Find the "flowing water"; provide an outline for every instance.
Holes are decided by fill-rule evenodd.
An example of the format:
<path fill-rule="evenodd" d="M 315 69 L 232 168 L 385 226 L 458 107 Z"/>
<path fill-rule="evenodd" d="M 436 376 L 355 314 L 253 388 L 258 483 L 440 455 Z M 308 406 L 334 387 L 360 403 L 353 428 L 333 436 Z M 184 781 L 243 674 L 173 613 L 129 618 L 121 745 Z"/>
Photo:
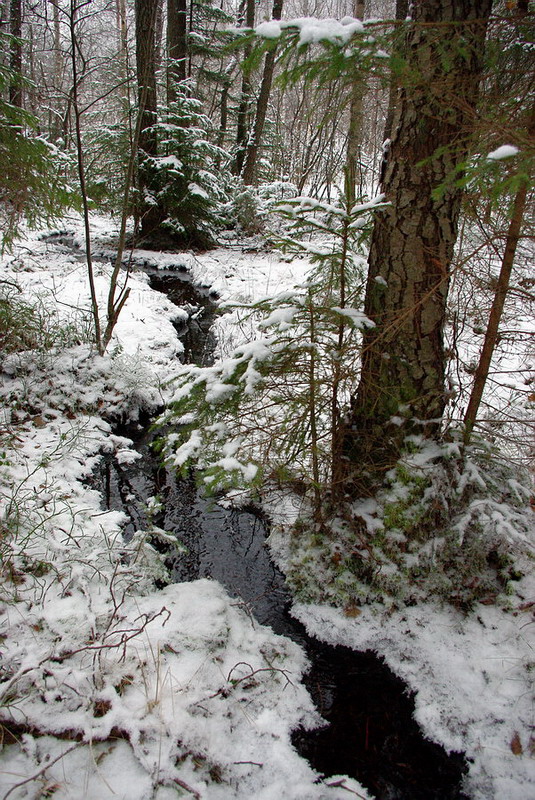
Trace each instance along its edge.
<path fill-rule="evenodd" d="M 181 581 L 207 577 L 219 580 L 257 622 L 271 626 L 276 633 L 290 637 L 306 649 L 312 666 L 304 681 L 327 725 L 314 732 L 297 731 L 292 738 L 297 751 L 325 776 L 346 774 L 360 781 L 379 800 L 463 800 L 460 784 L 467 764 L 461 754 L 450 754 L 426 739 L 412 718 L 414 702 L 404 685 L 375 654 L 330 646 L 306 634 L 304 626 L 287 613 L 292 600 L 281 572 L 273 565 L 266 547 L 267 523 L 256 510 L 229 510 L 202 496 L 193 481 L 182 480 L 161 466 L 152 450 L 148 424 L 116 431 L 133 439 L 143 458 L 125 468 L 109 458 L 103 460 L 100 474 L 94 480 L 105 495 L 107 507 L 125 511 L 130 520 L 126 534 L 146 525 L 144 506 L 148 498 L 158 494 L 163 504 L 154 522 L 177 537 L 180 546 L 165 553 L 172 580 Z M 152 287 L 167 294 L 174 303 L 191 308 L 192 324 L 177 332 L 185 343 L 187 360 L 202 361 L 213 349 L 210 327 L 215 307 L 208 290 L 198 290 L 187 276 L 167 269 L 165 272 L 148 271 Z"/>

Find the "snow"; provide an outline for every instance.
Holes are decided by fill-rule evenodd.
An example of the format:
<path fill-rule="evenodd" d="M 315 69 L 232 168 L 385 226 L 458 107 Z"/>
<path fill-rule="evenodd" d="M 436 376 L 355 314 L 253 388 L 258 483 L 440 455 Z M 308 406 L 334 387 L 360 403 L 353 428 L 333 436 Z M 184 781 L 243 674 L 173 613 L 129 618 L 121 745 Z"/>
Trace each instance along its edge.
<path fill-rule="evenodd" d="M 312 726 L 319 720 L 300 679 L 307 666 L 301 647 L 253 621 L 217 582 L 206 579 L 154 589 L 154 579 L 164 574 L 164 565 L 149 539 L 166 535 L 157 529 L 136 532 L 130 543 L 122 538 L 123 515 L 103 510 L 100 495 L 85 482 L 103 452 L 113 452 L 125 467 L 138 457 L 127 438 L 113 433 L 108 419 L 136 419 L 141 409 L 154 409 L 173 395 L 168 381 L 178 373 L 181 348 L 171 323 L 188 315 L 150 288 L 143 274 L 133 273 L 129 281 L 131 291 L 107 355 L 96 358 L 83 338 L 39 353 L 34 351 L 3 356 L 0 394 L 3 410 L 0 456 L 0 508 L 7 533 L 0 544 L 4 571 L 0 608 L 2 643 L 1 718 L 5 726 L 17 724 L 15 741 L 6 736 L 0 756 L 0 795 L 15 800 L 51 794 L 59 800 L 170 800 L 180 794 L 210 800 L 341 800 L 350 796 L 371 797 L 357 782 L 341 776 L 321 780 L 292 747 L 289 733 L 300 725 Z M 510 610 L 480 604 L 469 614 L 427 603 L 399 610 L 368 606 L 356 619 L 328 606 L 297 604 L 293 611 L 314 635 L 330 643 L 377 651 L 415 694 L 417 720 L 428 737 L 452 750 L 464 750 L 471 761 L 465 790 L 473 800 L 528 800 L 534 787 L 532 680 L 535 584 L 528 573 L 521 583 L 526 602 L 512 601 Z M 291 287 L 304 283 L 310 265 L 305 258 L 285 261 L 273 253 L 247 253 L 231 247 L 198 256 L 136 252 L 136 261 L 158 268 L 184 263 L 197 281 L 213 286 L 224 303 L 253 303 L 268 295 L 285 294 L 292 306 L 271 315 L 264 326 L 290 326 L 296 310 Z M 39 293 L 46 307 L 83 328 L 89 309 L 85 269 L 77 254 L 59 244 L 29 235 L 2 264 L 3 279 L 18 282 L 25 297 Z M 246 337 L 241 356 L 253 357 L 244 380 L 255 383 L 254 362 L 264 357 L 269 339 L 252 342 L 246 325 L 231 308 L 218 322 L 222 360 L 214 369 L 210 392 L 228 391 L 221 378 L 232 366 L 224 359 Z M 271 513 L 283 530 L 298 514 L 298 498 L 279 494 Z M 105 253 L 112 226 L 108 219 L 92 218 L 96 245 Z M 381 527 L 375 500 L 366 500 L 356 510 L 369 526 Z M 111 265 L 96 263 L 96 286 L 103 303 Z M 252 471 L 255 465 L 239 463 L 230 441 L 221 466 Z M 283 568 L 289 557 L 282 537 L 272 536 L 272 547 Z M 337 309 L 360 325 L 367 323 L 359 309 Z M 65 223 L 80 243 L 82 223 L 74 217 Z M 428 465 L 436 454 L 427 449 L 419 458 Z M 312 35 L 314 24 L 303 22 L 300 30 Z M 185 449 L 199 446 L 194 432 Z M 465 479 L 481 482 L 479 473 Z M 346 33 L 355 23 L 344 21 Z"/>
<path fill-rule="evenodd" d="M 299 45 L 304 45 L 322 42 L 328 42 L 336 44 L 347 43 L 355 33 L 363 33 L 365 29 L 365 24 L 359 20 L 351 17 L 344 17 L 341 21 L 331 18 L 302 17 L 286 20 L 273 20 L 265 21 L 256 26 L 254 30 L 256 35 L 262 38 L 275 40 L 279 38 L 284 30 L 296 28 L 299 32 L 298 41 Z"/>
<path fill-rule="evenodd" d="M 175 170 L 180 173 L 183 167 L 182 162 L 174 155 L 167 156 L 160 156 L 154 160 L 158 168 L 170 168 Z M 166 126 L 170 128 L 175 126 Z"/>
<path fill-rule="evenodd" d="M 154 589 L 154 579 L 165 574 L 160 558 L 148 538 L 166 535 L 156 528 L 136 532 L 128 543 L 122 538 L 123 514 L 103 511 L 99 494 L 84 483 L 103 452 L 113 452 L 124 466 L 139 457 L 126 437 L 116 435 L 99 413 L 135 420 L 141 408 L 156 408 L 168 396 L 167 382 L 180 366 L 177 357 L 181 351 L 171 321 L 188 315 L 149 287 L 142 273 L 130 276 L 131 293 L 118 323 L 108 355 L 97 357 L 85 343 L 78 342 L 38 354 L 31 352 L 4 356 L 0 394 L 6 407 L 0 474 L 0 509 L 3 521 L 14 534 L 2 541 L 2 560 L 14 569 L 3 581 L 0 609 L 2 641 L 2 724 L 21 726 L 17 741 L 5 739 L 0 758 L 0 795 L 16 800 L 50 793 L 61 800 L 122 798 L 130 800 L 167 800 L 180 794 L 217 800 L 248 800 L 253 796 L 267 800 L 343 800 L 351 788 L 369 797 L 354 780 L 321 781 L 290 744 L 290 732 L 298 726 L 317 724 L 318 716 L 300 680 L 307 663 L 301 647 L 257 624 L 215 581 L 204 580 Z M 64 319 L 76 316 L 83 322 L 88 308 L 88 289 L 82 262 L 67 247 L 29 235 L 12 256 L 3 258 L 3 279 L 17 281 L 28 298 L 39 291 L 48 307 L 57 306 Z M 266 291 L 280 280 L 284 270 L 274 257 L 260 259 L 261 281 L 244 282 Z M 111 227 L 109 220 L 92 219 L 95 244 L 105 250 Z M 97 293 L 102 303 L 111 265 L 97 263 Z M 162 268 L 178 259 L 150 252 L 145 260 Z M 81 242 L 81 222 L 76 217 L 65 222 Z M 232 279 L 241 287 L 246 270 Z M 209 257 L 212 273 L 219 262 Z M 238 465 L 250 473 L 255 465 Z"/>
<path fill-rule="evenodd" d="M 271 314 L 259 324 L 259 328 L 267 328 L 271 326 L 277 326 L 280 330 L 284 330 L 291 326 L 292 321 L 295 315 L 300 309 L 296 306 L 292 306 L 288 307 L 282 307 L 273 310 Z"/>
<path fill-rule="evenodd" d="M 465 752 L 471 762 L 465 790 L 473 800 L 499 799 L 522 800 L 532 796 L 535 783 L 535 766 L 530 749 L 533 705 L 532 690 L 526 683 L 525 667 L 534 661 L 529 608 L 507 616 L 497 608 L 480 606 L 475 614 L 466 616 L 450 608 L 427 605 L 386 613 L 380 608 L 364 607 L 358 618 L 347 618 L 334 609 L 321 606 L 295 605 L 294 612 L 311 633 L 334 644 L 342 644 L 361 650 L 370 649 L 383 656 L 391 669 L 402 678 L 415 693 L 416 705 L 415 717 L 430 739 L 441 742 L 448 750 Z M 511 744 L 516 732 L 521 740 L 522 754 L 512 753 Z"/>
<path fill-rule="evenodd" d="M 511 157 L 517 154 L 520 150 L 516 147 L 511 145 L 502 145 L 487 155 L 487 160 L 494 161 L 500 160 Z"/>
<path fill-rule="evenodd" d="M 202 439 L 199 431 L 193 431 L 188 440 L 178 448 L 174 456 L 174 464 L 178 467 L 182 466 L 192 455 L 200 450 L 202 446 Z"/>
<path fill-rule="evenodd" d="M 280 22 L 274 20 L 269 21 L 265 21 L 256 26 L 255 31 L 257 35 L 263 38 L 272 39 L 276 39 L 280 36 L 282 31 Z"/>
<path fill-rule="evenodd" d="M 188 183 L 188 190 L 193 194 L 201 197 L 204 199 L 208 199 L 209 195 L 202 187 L 195 183 Z"/>
<path fill-rule="evenodd" d="M 361 310 L 349 307 L 339 307 L 333 306 L 332 310 L 340 314 L 349 318 L 357 329 L 362 329 L 375 327 L 375 323 L 364 314 Z"/>

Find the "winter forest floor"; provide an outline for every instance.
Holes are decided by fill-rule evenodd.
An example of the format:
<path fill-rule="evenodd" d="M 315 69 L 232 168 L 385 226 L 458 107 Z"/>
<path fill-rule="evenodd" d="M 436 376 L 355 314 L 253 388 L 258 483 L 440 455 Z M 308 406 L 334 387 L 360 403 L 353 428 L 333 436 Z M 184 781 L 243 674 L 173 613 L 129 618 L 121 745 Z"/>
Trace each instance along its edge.
<path fill-rule="evenodd" d="M 123 538 L 124 514 L 103 510 L 102 497 L 87 481 L 103 454 L 113 454 L 125 468 L 139 457 L 130 440 L 115 433 L 111 425 L 156 410 L 166 402 L 182 348 L 173 324 L 189 315 L 150 287 L 145 273 L 135 272 L 130 279 L 131 293 L 106 356 L 91 355 L 87 339 L 89 302 L 84 260 L 62 238 L 31 234 L 3 258 L 0 280 L 23 315 L 25 301 L 37 302 L 37 310 L 27 324 L 27 349 L 3 355 L 1 366 L 0 477 L 2 595 L 0 608 L 2 749 L 0 755 L 0 799 L 54 798 L 58 800 L 170 800 L 179 796 L 218 800 L 338 800 L 373 797 L 353 779 L 337 776 L 321 779 L 292 746 L 290 733 L 299 727 L 317 727 L 319 717 L 300 679 L 308 667 L 301 647 L 255 622 L 218 582 L 206 579 L 154 587 L 165 576 L 161 557 L 151 543 L 167 534 L 150 524 L 127 541 Z M 469 613 L 428 603 L 388 612 L 378 605 L 364 606 L 355 618 L 329 606 L 295 604 L 293 612 L 315 636 L 327 642 L 377 652 L 415 695 L 415 718 L 428 738 L 468 757 L 469 769 L 463 790 L 473 800 L 528 800 L 535 797 L 535 708 L 533 700 L 535 580 L 527 572 L 508 608 L 480 604 Z M 273 252 L 248 252 L 234 245 L 197 256 L 136 252 L 136 261 L 158 269 L 183 263 L 196 281 L 217 291 L 221 302 L 249 301 L 284 289 L 303 279 L 308 267 L 306 260 L 285 261 Z M 284 538 L 284 507 L 270 510 L 277 527 L 270 541 L 275 560 L 284 571 L 287 556 Z M 216 354 L 243 335 L 230 313 L 218 319 Z M 95 253 L 111 251 L 114 229 L 109 219 L 93 218 Z M 109 265 L 96 263 L 98 296 L 104 298 Z M 81 222 L 69 217 L 61 228 L 81 244 Z"/>

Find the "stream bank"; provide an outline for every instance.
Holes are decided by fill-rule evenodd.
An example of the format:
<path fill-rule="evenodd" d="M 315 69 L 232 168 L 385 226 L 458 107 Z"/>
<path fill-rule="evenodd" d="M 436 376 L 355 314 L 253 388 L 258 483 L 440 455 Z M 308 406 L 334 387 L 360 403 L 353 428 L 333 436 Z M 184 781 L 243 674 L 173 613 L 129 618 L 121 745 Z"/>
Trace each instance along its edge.
<path fill-rule="evenodd" d="M 161 465 L 151 449 L 151 435 L 146 420 L 141 427 L 117 430 L 133 440 L 142 457 L 132 465 L 122 467 L 110 458 L 103 459 L 100 472 L 94 479 L 105 496 L 107 508 L 124 511 L 131 521 L 126 531 L 146 526 L 145 505 L 149 497 L 160 496 L 161 507 L 153 521 L 169 533 L 176 535 L 179 546 L 165 555 L 172 580 L 184 581 L 207 577 L 220 581 L 231 595 L 250 612 L 253 622 L 268 625 L 277 633 L 288 636 L 305 648 L 312 665 L 305 682 L 320 712 L 330 725 L 318 731 L 295 733 L 293 741 L 296 748 L 318 771 L 326 775 L 346 774 L 357 779 L 380 800 L 462 800 L 461 782 L 466 766 L 462 755 L 447 755 L 443 749 L 425 739 L 412 717 L 414 704 L 404 685 L 375 654 L 357 652 L 341 646 L 333 647 L 307 635 L 305 628 L 288 614 L 292 599 L 285 585 L 284 578 L 271 561 L 265 543 L 267 528 L 265 521 L 253 510 L 228 510 L 201 496 L 193 481 L 181 480 Z M 190 279 L 169 269 L 163 274 L 148 272 L 152 288 L 165 292 L 174 303 L 191 307 L 192 324 L 178 334 L 189 339 L 187 360 L 206 361 L 214 344 L 210 331 L 213 300 L 206 290 L 198 294 Z"/>

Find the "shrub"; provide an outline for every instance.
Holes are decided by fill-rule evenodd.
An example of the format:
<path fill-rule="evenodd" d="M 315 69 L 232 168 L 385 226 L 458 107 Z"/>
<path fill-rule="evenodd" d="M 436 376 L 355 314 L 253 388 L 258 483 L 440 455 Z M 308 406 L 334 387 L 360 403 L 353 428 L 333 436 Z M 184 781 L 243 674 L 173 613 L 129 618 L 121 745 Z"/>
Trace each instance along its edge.
<path fill-rule="evenodd" d="M 90 340 L 89 323 L 81 318 L 75 321 L 60 320 L 57 314 L 44 297 L 37 297 L 31 302 L 25 299 L 19 286 L 13 282 L 0 282 L 0 355 L 30 350 L 44 352 L 56 346 L 67 346 Z"/>
<path fill-rule="evenodd" d="M 37 124 L 35 117 L 3 99 L 14 74 L 5 64 L 0 62 L 0 160 L 2 167 L 0 174 L 0 249 L 10 246 L 18 232 L 21 219 L 25 219 L 32 226 L 50 222 L 55 219 L 68 207 L 78 204 L 78 198 L 69 185 L 65 177 L 69 164 L 68 157 L 45 139 L 36 134 Z M 9 51 L 9 35 L 0 32 L 0 48 L 5 52 Z"/>

